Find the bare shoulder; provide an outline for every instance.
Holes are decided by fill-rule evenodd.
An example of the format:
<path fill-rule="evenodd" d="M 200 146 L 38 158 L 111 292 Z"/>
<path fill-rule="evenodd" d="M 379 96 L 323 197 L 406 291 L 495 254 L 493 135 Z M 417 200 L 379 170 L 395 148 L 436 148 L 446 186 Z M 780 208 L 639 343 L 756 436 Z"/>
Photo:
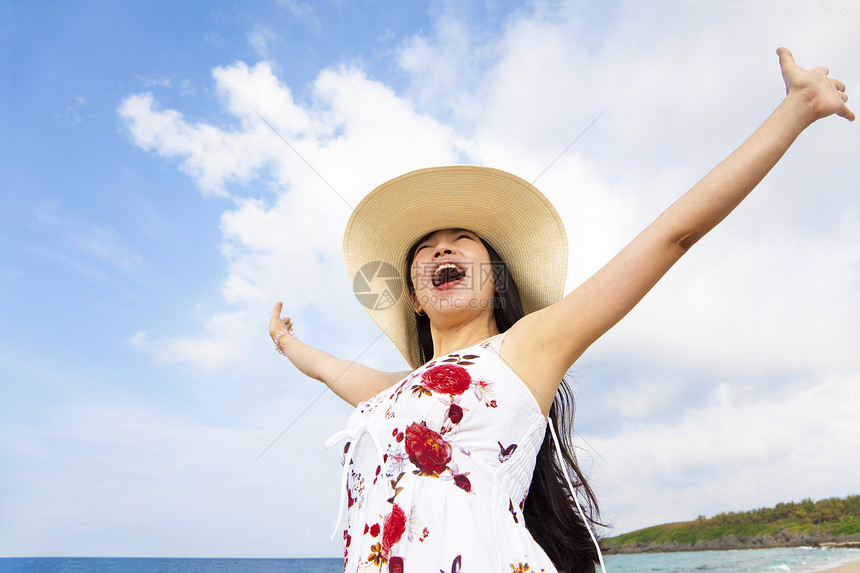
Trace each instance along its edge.
<path fill-rule="evenodd" d="M 528 315 L 518 321 L 507 331 L 501 350 L 501 358 L 521 379 L 531 391 L 540 405 L 542 412 L 546 415 L 550 408 L 559 385 L 569 366 L 556 356 L 551 346 L 547 344 L 551 337 L 544 331 L 547 326 L 552 306 Z"/>

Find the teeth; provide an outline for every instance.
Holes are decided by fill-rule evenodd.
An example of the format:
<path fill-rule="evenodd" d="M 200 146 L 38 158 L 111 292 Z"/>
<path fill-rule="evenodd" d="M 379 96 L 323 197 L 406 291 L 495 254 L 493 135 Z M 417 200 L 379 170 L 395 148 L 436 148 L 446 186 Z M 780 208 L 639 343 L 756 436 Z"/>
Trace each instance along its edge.
<path fill-rule="evenodd" d="M 447 269 L 452 269 L 460 271 L 456 265 L 450 263 L 446 263 L 441 265 L 435 270 L 434 275 L 438 277 L 440 273 Z"/>
<path fill-rule="evenodd" d="M 461 267 L 456 264 L 450 263 L 442 263 L 435 269 L 432 282 L 434 287 L 457 280 L 462 279 L 466 273 Z"/>

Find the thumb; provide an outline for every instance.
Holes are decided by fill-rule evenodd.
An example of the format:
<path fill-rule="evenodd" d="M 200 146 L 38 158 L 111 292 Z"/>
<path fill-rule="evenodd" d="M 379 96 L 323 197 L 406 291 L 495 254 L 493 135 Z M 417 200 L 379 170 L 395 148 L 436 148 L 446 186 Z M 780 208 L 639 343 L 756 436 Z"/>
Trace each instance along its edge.
<path fill-rule="evenodd" d="M 274 305 L 273 312 L 273 317 L 276 318 L 280 318 L 280 316 L 282 309 L 283 304 L 279 301 Z"/>
<path fill-rule="evenodd" d="M 788 68 L 789 68 L 797 65 L 791 52 L 791 51 L 784 47 L 779 47 L 776 52 L 779 58 L 780 67 L 784 73 Z"/>

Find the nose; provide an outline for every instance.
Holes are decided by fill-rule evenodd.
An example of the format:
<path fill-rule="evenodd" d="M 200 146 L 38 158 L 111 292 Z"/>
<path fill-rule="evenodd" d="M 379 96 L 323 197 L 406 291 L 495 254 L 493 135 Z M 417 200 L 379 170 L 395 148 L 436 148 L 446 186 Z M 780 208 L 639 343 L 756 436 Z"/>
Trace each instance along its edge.
<path fill-rule="evenodd" d="M 436 246 L 434 250 L 434 259 L 444 255 L 453 253 L 451 246 L 444 242 L 439 242 Z"/>

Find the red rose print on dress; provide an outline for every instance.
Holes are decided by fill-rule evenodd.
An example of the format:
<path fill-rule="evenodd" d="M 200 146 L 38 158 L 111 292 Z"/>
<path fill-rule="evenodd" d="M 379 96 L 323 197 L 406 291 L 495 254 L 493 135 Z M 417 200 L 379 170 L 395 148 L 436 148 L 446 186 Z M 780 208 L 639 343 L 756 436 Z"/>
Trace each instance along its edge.
<path fill-rule="evenodd" d="M 445 404 L 450 397 L 451 402 L 445 415 L 445 418 L 440 429 L 440 434 L 444 436 L 450 432 L 454 431 L 464 418 L 469 409 L 462 406 L 458 403 L 462 397 L 462 395 L 460 396 L 440 397 L 439 399 Z"/>
<path fill-rule="evenodd" d="M 461 489 L 467 493 L 472 493 L 472 484 L 469 478 L 470 472 L 468 471 L 460 471 L 456 463 L 452 462 L 446 467 L 447 473 L 440 477 L 445 481 L 453 481 L 454 485 Z"/>
<path fill-rule="evenodd" d="M 382 554 L 387 557 L 391 549 L 401 538 L 406 529 L 406 516 L 400 505 L 394 504 L 392 510 L 385 518 L 383 522 L 382 543 Z"/>
<path fill-rule="evenodd" d="M 472 381 L 471 377 L 467 369 L 454 364 L 441 364 L 425 371 L 422 375 L 422 383 L 423 387 L 434 392 L 452 395 L 458 395 L 468 390 L 471 385 Z"/>
<path fill-rule="evenodd" d="M 452 447 L 440 434 L 418 423 L 413 423 L 405 430 L 405 449 L 411 463 L 418 467 L 419 471 L 414 473 L 428 476 L 437 477 L 445 470 L 452 457 Z"/>
<path fill-rule="evenodd" d="M 453 476 L 454 483 L 459 487 L 468 493 L 471 492 L 471 483 L 467 476 L 468 472 L 465 474 L 457 474 Z"/>
<path fill-rule="evenodd" d="M 391 557 L 389 564 L 389 573 L 404 573 L 404 562 L 402 557 Z"/>
<path fill-rule="evenodd" d="M 448 419 L 450 419 L 453 424 L 459 424 L 463 417 L 463 411 L 462 407 L 456 404 L 451 404 L 447 414 Z"/>

